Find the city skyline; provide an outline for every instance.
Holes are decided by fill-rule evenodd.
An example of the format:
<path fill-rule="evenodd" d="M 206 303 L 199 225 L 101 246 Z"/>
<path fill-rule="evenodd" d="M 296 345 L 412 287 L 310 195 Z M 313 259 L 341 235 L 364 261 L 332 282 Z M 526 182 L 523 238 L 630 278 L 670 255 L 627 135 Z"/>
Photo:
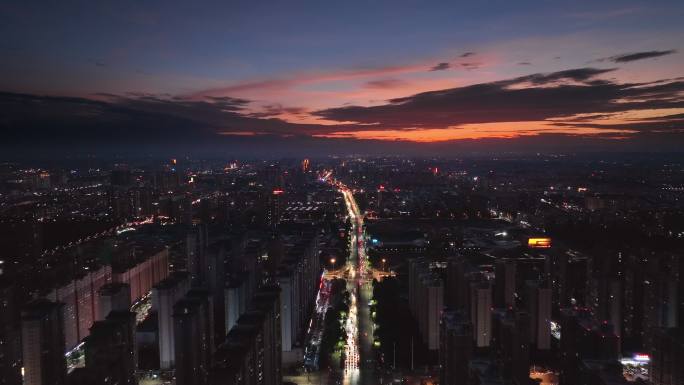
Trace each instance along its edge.
<path fill-rule="evenodd" d="M 684 385 L 684 301 L 684 4 L 681 0 L 473 1 L 410 0 L 288 1 L 0 1 L 0 310 L 0 385 Z"/>
<path fill-rule="evenodd" d="M 327 384 L 374 385 L 392 381 L 414 385 L 503 383 L 560 385 L 581 383 L 670 385 L 684 378 L 681 368 L 674 365 L 684 353 L 684 273 L 683 158 L 675 154 L 529 155 L 454 158 L 394 156 L 351 156 L 270 160 L 173 158 L 75 159 L 68 161 L 4 161 L 0 165 L 0 354 L 0 379 L 6 384 L 56 385 L 146 384 L 153 385 Z"/>

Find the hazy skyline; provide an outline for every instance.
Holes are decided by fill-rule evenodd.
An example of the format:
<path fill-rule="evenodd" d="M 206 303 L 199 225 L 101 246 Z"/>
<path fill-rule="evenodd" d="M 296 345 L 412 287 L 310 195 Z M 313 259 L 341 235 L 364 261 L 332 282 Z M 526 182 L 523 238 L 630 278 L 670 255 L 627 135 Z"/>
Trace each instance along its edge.
<path fill-rule="evenodd" d="M 60 3 L 0 2 L 0 48 L 4 59 L 0 64 L 0 127 L 5 135 L 5 146 L 106 148 L 167 145 L 175 149 L 183 146 L 241 148 L 251 144 L 327 152 L 316 145 L 339 151 L 411 148 L 415 152 L 447 152 L 493 142 L 497 150 L 601 149 L 674 151 L 684 144 L 684 4 L 677 1 L 622 1 L 557 3 L 546 1 L 430 2 L 330 2 L 230 3 L 195 4 L 175 2 Z"/>

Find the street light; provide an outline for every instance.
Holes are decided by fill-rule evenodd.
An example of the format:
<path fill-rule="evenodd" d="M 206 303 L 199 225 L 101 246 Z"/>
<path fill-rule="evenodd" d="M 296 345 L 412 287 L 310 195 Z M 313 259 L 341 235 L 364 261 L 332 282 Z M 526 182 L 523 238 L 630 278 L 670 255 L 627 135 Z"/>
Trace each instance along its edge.
<path fill-rule="evenodd" d="M 384 257 L 382 260 L 383 267 L 383 271 L 387 270 L 385 268 L 386 259 Z"/>
<path fill-rule="evenodd" d="M 330 262 L 333 266 L 333 270 L 335 270 L 335 266 L 336 260 L 335 258 L 331 258 L 330 261 Z"/>

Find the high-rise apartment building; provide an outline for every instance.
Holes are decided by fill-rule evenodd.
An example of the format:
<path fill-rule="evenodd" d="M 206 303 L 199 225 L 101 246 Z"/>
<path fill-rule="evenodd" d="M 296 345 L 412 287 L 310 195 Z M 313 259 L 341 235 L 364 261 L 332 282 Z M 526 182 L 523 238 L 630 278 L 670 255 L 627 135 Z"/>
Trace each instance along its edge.
<path fill-rule="evenodd" d="M 105 319 L 111 311 L 128 311 L 131 307 L 130 285 L 123 283 L 110 283 L 101 287 L 98 292 L 99 300 L 98 319 Z"/>
<path fill-rule="evenodd" d="M 95 322 L 91 328 L 89 336 L 85 340 L 84 348 L 85 352 L 85 366 L 91 378 L 95 379 L 96 383 L 124 385 L 133 385 L 137 383 L 135 375 L 136 365 L 135 330 L 136 321 L 134 313 L 127 311 L 115 311 L 110 312 L 105 320 Z"/>
<path fill-rule="evenodd" d="M 497 260 L 495 265 L 494 304 L 497 308 L 506 308 L 515 306 L 516 280 L 516 265 L 515 260 L 509 259 Z"/>
<path fill-rule="evenodd" d="M 175 348 L 175 364 L 176 384 L 181 385 L 203 385 L 207 384 L 212 350 L 209 327 L 208 310 L 210 304 L 206 296 L 203 300 L 199 297 L 186 297 L 175 303 L 173 315 Z"/>
<path fill-rule="evenodd" d="M 440 339 L 439 333 L 440 329 L 440 320 L 444 305 L 444 285 L 440 276 L 430 270 L 428 261 L 418 259 L 412 260 L 409 264 L 409 300 L 413 316 L 417 321 L 422 340 L 427 346 L 429 350 L 436 351 L 439 349 Z"/>
<path fill-rule="evenodd" d="M 15 286 L 5 281 L 0 274 L 0 385 L 21 385 L 22 381 L 21 374 L 21 333 L 20 314 L 18 300 L 18 293 Z"/>
<path fill-rule="evenodd" d="M 675 385 L 684 383 L 684 328 L 680 327 L 679 328 L 659 329 L 654 333 L 653 344 L 650 357 L 650 382 L 654 385 Z"/>
<path fill-rule="evenodd" d="M 472 325 L 468 317 L 461 312 L 455 311 L 445 311 L 442 315 L 440 323 L 440 348 L 439 353 L 440 375 L 440 383 L 451 385 L 465 385 L 469 384 L 469 362 L 472 356 L 473 344 L 473 334 Z"/>
<path fill-rule="evenodd" d="M 526 291 L 525 296 L 526 308 L 530 318 L 530 342 L 539 350 L 549 350 L 551 347 L 551 309 L 552 293 L 547 281 L 526 281 Z"/>
<path fill-rule="evenodd" d="M 470 315 L 473 326 L 475 345 L 478 348 L 489 347 L 492 333 L 491 317 L 492 301 L 492 295 L 491 284 L 487 281 L 472 281 L 470 286 L 471 300 Z"/>
<path fill-rule="evenodd" d="M 152 309 L 157 312 L 160 366 L 163 369 L 169 369 L 173 368 L 175 360 L 175 340 L 173 324 L 173 305 L 187 293 L 190 288 L 189 274 L 185 273 L 177 272 L 157 284 L 152 290 Z"/>
<path fill-rule="evenodd" d="M 23 309 L 21 322 L 22 330 L 22 354 L 24 370 L 24 385 L 62 385 L 66 383 L 66 375 L 65 344 L 63 331 L 64 325 L 61 311 L 63 304 L 53 302 L 44 299 L 40 299 L 31 302 Z"/>

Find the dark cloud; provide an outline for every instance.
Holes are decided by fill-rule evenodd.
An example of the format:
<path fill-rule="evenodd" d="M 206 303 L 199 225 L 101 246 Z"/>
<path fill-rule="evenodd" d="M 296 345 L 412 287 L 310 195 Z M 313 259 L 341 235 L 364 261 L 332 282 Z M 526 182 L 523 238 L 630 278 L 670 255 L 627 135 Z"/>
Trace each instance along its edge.
<path fill-rule="evenodd" d="M 618 55 L 607 58 L 601 59 L 601 61 L 608 60 L 617 63 L 625 63 L 640 60 L 659 57 L 668 55 L 676 53 L 676 50 L 670 50 L 660 51 L 654 50 L 652 51 L 648 51 L 640 52 Z"/>
<path fill-rule="evenodd" d="M 146 99 L 131 103 L 125 98 L 117 96 L 117 101 L 101 101 L 82 98 L 62 97 L 52 97 L 6 93 L 0 93 L 0 127 L 6 140 L 10 143 L 29 145 L 38 145 L 42 143 L 64 144 L 69 143 L 80 145 L 88 143 L 117 143 L 158 140 L 165 143 L 171 138 L 187 138 L 193 126 L 197 128 L 193 132 L 200 137 L 207 134 L 207 126 L 182 116 L 165 114 L 151 109 L 136 108 L 135 104 L 155 104 Z"/>
<path fill-rule="evenodd" d="M 531 65 L 532 63 L 525 61 L 521 62 L 518 62 L 517 65 Z"/>
<path fill-rule="evenodd" d="M 450 64 L 446 62 L 441 62 L 443 63 L 439 63 L 431 68 L 430 71 L 437 71 L 446 70 L 450 68 Z"/>
<path fill-rule="evenodd" d="M 365 84 L 365 88 L 376 89 L 388 89 L 397 88 L 406 85 L 405 81 L 398 79 L 382 79 L 378 80 L 370 81 Z"/>
<path fill-rule="evenodd" d="M 475 55 L 475 52 L 466 52 L 459 56 L 463 58 L 468 57 Z"/>
<path fill-rule="evenodd" d="M 580 68 L 550 73 L 529 75 L 513 79 L 429 92 L 389 100 L 387 104 L 369 107 L 351 106 L 321 110 L 312 114 L 327 119 L 369 125 L 375 129 L 438 128 L 458 126 L 463 124 L 532 121 L 570 117 L 580 114 L 604 114 L 632 110 L 684 107 L 684 81 L 653 84 L 643 83 L 635 84 L 629 83 L 623 84 L 594 78 L 600 75 L 608 73 L 613 69 Z"/>
<path fill-rule="evenodd" d="M 460 65 L 464 68 L 468 70 L 472 70 L 480 68 L 480 67 L 482 64 L 483 63 L 470 62 L 466 62 L 464 63 L 460 63 Z"/>
<path fill-rule="evenodd" d="M 248 116 L 254 118 L 268 118 L 278 116 L 284 114 L 299 115 L 304 114 L 307 110 L 301 107 L 285 107 L 280 104 L 271 104 L 262 107 L 262 110 L 257 112 L 249 113 Z"/>
<path fill-rule="evenodd" d="M 584 82 L 595 77 L 615 70 L 614 68 L 610 69 L 601 69 L 586 67 L 584 68 L 573 69 L 544 74 L 534 74 L 513 79 L 511 84 L 528 82 L 536 85 L 540 85 L 563 81 L 567 81 Z"/>
<path fill-rule="evenodd" d="M 240 98 L 236 98 L 225 96 L 219 97 L 221 96 L 210 96 L 209 99 L 213 101 L 215 106 L 219 106 L 225 111 L 240 111 L 244 109 L 250 102 L 249 100 Z"/>
<path fill-rule="evenodd" d="M 665 121 L 680 120 L 684 120 L 684 114 L 671 114 L 673 115 L 668 115 L 655 117 L 651 117 L 643 119 L 640 120 L 662 121 L 665 120 Z"/>
<path fill-rule="evenodd" d="M 307 135 L 322 132 L 317 125 L 290 124 L 279 119 L 261 119 L 247 115 L 243 110 L 248 102 L 243 99 L 223 97 L 199 101 L 164 97 L 147 94 L 137 96 L 99 95 L 107 100 L 94 100 L 82 98 L 41 96 L 11 93 L 0 93 L 0 130 L 3 134 L 3 142 L 18 145 L 37 145 L 43 143 L 81 145 L 100 144 L 149 143 L 163 144 L 174 143 L 196 143 L 216 140 L 218 132 L 231 132 L 254 133 L 269 135 Z"/>

